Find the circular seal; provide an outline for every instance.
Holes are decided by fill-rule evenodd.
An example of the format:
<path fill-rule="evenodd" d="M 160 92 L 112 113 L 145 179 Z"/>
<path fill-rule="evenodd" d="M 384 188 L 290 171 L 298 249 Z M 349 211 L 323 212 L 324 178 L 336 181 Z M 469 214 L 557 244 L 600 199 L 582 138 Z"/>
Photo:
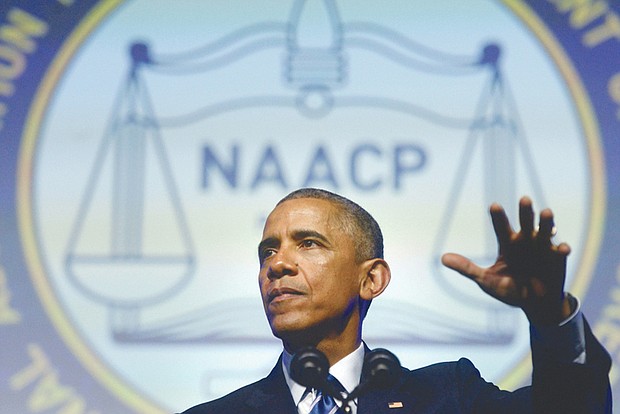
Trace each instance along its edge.
<path fill-rule="evenodd" d="M 512 217 L 520 194 L 531 194 L 537 208 L 553 207 L 559 231 L 556 238 L 572 245 L 567 286 L 579 298 L 595 332 L 616 360 L 614 312 L 618 279 L 617 236 L 611 230 L 618 221 L 620 100 L 619 7 L 605 2 L 587 5 L 519 0 L 458 2 L 442 0 L 423 7 L 411 2 L 293 0 L 275 3 L 266 1 L 203 2 L 86 1 L 27 6 L 15 1 L 4 2 L 0 32 L 0 131 L 2 142 L 0 217 L 0 341 L 4 379 L 1 391 L 7 412 L 72 409 L 76 412 L 170 412 L 210 399 L 266 375 L 281 351 L 265 320 L 256 285 L 256 247 L 266 215 L 281 196 L 298 187 L 317 186 L 340 192 L 367 207 L 384 228 L 387 258 L 394 272 L 393 284 L 373 306 L 364 329 L 368 345 L 388 347 L 410 368 L 465 355 L 473 360 L 486 378 L 510 389 L 529 382 L 528 324 L 519 312 L 487 299 L 474 285 L 437 265 L 442 251 L 459 251 L 484 264 L 494 258 L 494 242 L 486 211 L 491 202 L 500 201 Z"/>

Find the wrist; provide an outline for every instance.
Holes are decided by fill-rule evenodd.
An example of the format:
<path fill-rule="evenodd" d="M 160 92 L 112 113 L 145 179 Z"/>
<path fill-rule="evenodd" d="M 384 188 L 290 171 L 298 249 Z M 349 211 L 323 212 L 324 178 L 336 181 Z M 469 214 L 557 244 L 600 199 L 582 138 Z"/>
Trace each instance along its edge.
<path fill-rule="evenodd" d="M 577 307 L 577 305 L 573 303 L 577 301 L 569 294 L 563 292 L 558 301 L 552 301 L 555 303 L 547 303 L 550 301 L 543 301 L 523 308 L 524 311 L 530 323 L 535 326 L 558 326 L 569 318 Z"/>

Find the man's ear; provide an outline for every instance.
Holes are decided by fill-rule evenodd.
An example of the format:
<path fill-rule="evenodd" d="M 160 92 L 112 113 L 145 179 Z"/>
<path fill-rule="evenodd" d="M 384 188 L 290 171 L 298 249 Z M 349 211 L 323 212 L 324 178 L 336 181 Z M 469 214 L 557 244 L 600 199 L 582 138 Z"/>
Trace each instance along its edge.
<path fill-rule="evenodd" d="M 391 272 L 389 266 L 385 260 L 378 258 L 365 261 L 362 266 L 364 273 L 360 286 L 360 297 L 365 300 L 369 301 L 380 295 L 387 287 L 391 279 Z"/>

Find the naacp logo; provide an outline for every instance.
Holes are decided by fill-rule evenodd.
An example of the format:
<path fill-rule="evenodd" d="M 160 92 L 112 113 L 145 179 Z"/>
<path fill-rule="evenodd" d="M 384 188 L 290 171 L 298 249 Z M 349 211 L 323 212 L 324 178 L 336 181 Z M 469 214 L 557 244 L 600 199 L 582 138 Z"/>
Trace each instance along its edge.
<path fill-rule="evenodd" d="M 527 321 L 519 312 L 487 298 L 472 283 L 442 268 L 438 258 L 444 251 L 458 251 L 483 264 L 495 259 L 495 243 L 486 208 L 493 201 L 503 204 L 515 221 L 519 196 L 531 194 L 537 208 L 554 207 L 560 239 L 572 245 L 568 284 L 604 337 L 606 291 L 614 282 L 615 257 L 607 255 L 603 224 L 619 220 L 607 207 L 604 142 L 609 131 L 598 124 L 582 78 L 588 75 L 571 64 L 560 28 L 544 26 L 539 15 L 584 16 L 552 0 L 539 8 L 514 0 L 504 4 L 435 2 L 423 9 L 417 4 L 315 0 L 291 0 L 287 2 L 175 2 L 173 9 L 149 2 L 92 2 L 58 47 L 55 60 L 48 62 L 23 124 L 21 151 L 15 151 L 17 228 L 13 234 L 3 234 L 1 285 L 9 306 L 1 329 L 20 329 L 27 345 L 6 374 L 12 405 L 34 411 L 53 407 L 93 413 L 115 407 L 114 412 L 169 412 L 211 399 L 267 374 L 279 354 L 281 345 L 270 335 L 258 294 L 256 249 L 264 219 L 277 200 L 292 189 L 313 185 L 342 193 L 366 206 L 384 228 L 387 258 L 395 274 L 391 287 L 372 307 L 363 335 L 370 345 L 391 348 L 408 368 L 468 355 L 488 379 L 512 388 L 528 382 L 529 339 Z M 38 11 L 11 9 L 6 18 L 33 43 L 51 30 Z M 580 26 L 583 47 L 610 47 L 611 36 L 593 20 Z M 12 245 L 21 246 L 24 267 L 36 295 L 25 299 L 15 281 L 20 265 L 6 261 Z M 38 335 L 22 325 L 30 307 L 48 316 L 49 326 Z M 49 406 L 39 398 L 44 377 L 65 393 Z M 620 86 L 612 75 L 606 80 L 611 99 Z M 73 4 L 44 9 L 51 17 Z M 566 37 L 579 35 L 567 22 Z M 609 7 L 599 17 L 617 16 Z"/>

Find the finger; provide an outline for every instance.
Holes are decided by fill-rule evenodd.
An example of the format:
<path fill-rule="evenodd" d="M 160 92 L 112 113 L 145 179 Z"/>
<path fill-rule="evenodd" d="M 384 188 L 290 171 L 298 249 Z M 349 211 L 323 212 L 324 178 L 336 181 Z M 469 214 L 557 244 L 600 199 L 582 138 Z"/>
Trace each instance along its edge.
<path fill-rule="evenodd" d="M 562 255 L 567 256 L 570 254 L 571 250 L 570 246 L 566 243 L 560 243 L 557 247 L 557 252 L 561 254 Z"/>
<path fill-rule="evenodd" d="M 519 203 L 519 217 L 522 236 L 523 235 L 526 237 L 532 237 L 534 233 L 534 219 L 535 217 L 532 205 L 532 200 L 528 197 L 522 197 Z"/>
<path fill-rule="evenodd" d="M 443 265 L 477 282 L 481 277 L 484 270 L 467 258 L 461 255 L 453 253 L 447 253 L 442 256 L 441 260 Z"/>
<path fill-rule="evenodd" d="M 504 210 L 499 204 L 495 203 L 491 205 L 490 210 L 491 217 L 495 233 L 501 250 L 501 247 L 509 243 L 513 232 L 508 219 Z"/>
<path fill-rule="evenodd" d="M 538 230 L 537 239 L 548 243 L 553 235 L 554 221 L 553 212 L 549 209 L 544 209 L 540 214 L 539 228 Z"/>

